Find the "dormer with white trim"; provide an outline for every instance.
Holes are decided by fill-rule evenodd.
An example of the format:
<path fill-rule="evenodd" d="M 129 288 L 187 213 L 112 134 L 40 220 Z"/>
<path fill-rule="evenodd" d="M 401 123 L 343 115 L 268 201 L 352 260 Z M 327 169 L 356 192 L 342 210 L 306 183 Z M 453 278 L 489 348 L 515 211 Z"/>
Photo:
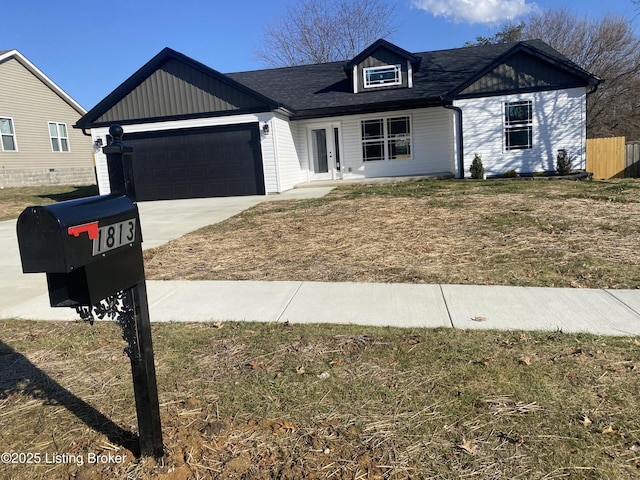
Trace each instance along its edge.
<path fill-rule="evenodd" d="M 384 40 L 379 39 L 345 65 L 345 71 L 350 79 L 354 93 L 358 93 L 396 88 L 413 88 L 413 76 L 419 68 L 422 59 Z"/>

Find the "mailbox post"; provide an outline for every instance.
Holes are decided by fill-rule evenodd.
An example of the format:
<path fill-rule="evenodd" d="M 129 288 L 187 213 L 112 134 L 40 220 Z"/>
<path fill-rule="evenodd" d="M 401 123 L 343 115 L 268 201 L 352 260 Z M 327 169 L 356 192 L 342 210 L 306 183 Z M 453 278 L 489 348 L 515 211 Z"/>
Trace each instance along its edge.
<path fill-rule="evenodd" d="M 111 193 L 47 206 L 29 207 L 20 215 L 17 225 L 18 240 L 24 273 L 46 273 L 51 307 L 75 307 L 83 319 L 93 322 L 95 312 L 99 318 L 114 317 L 121 327 L 123 338 L 129 344 L 125 350 L 130 358 L 136 403 L 141 455 L 160 457 L 164 454 L 149 313 L 141 245 L 142 239 L 138 210 L 136 203 L 132 164 L 133 148 L 122 143 L 123 129 L 118 125 L 111 125 L 109 132 L 113 140 L 103 150 L 107 157 Z"/>

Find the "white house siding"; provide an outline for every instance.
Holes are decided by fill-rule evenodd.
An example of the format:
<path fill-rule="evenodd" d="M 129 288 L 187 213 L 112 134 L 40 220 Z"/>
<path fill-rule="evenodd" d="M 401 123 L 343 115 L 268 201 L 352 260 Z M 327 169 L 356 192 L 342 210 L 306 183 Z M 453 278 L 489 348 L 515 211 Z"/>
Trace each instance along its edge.
<path fill-rule="evenodd" d="M 306 181 L 306 175 L 301 166 L 296 148 L 297 124 L 290 122 L 286 118 L 276 115 L 271 122 L 270 129 L 273 133 L 275 151 L 273 156 L 276 160 L 279 174 L 279 188 L 274 191 L 280 192 L 288 190 L 292 188 L 297 184 Z M 267 190 L 267 193 L 274 193 L 273 191 Z"/>
<path fill-rule="evenodd" d="M 297 140 L 299 147 L 300 163 L 306 177 L 308 170 L 309 147 L 308 142 L 308 126 L 320 124 L 338 124 L 341 132 L 341 144 L 342 175 L 344 179 L 372 178 L 376 177 L 448 173 L 452 175 L 455 171 L 455 151 L 453 111 L 441 107 L 424 109 L 394 111 L 381 113 L 335 117 L 302 121 L 298 122 L 298 131 Z M 411 143 L 412 159 L 363 162 L 362 145 L 361 120 L 407 116 L 411 116 Z"/>
<path fill-rule="evenodd" d="M 265 188 L 267 193 L 278 193 L 278 178 L 276 158 L 276 150 L 274 136 L 270 134 L 266 135 L 262 134 L 262 127 L 265 123 L 269 123 L 271 131 L 274 113 L 264 113 L 262 114 L 253 114 L 175 121 L 123 125 L 124 133 L 123 140 L 126 144 L 127 133 L 136 133 L 180 129 L 184 129 L 258 122 L 260 127 L 261 135 L 261 147 L 265 180 Z M 110 190 L 106 158 L 101 149 L 96 149 L 95 153 L 97 181 L 100 194 L 108 194 Z M 92 138 L 94 142 L 100 138 L 105 146 L 109 128 L 105 127 L 91 129 Z"/>
<path fill-rule="evenodd" d="M 586 150 L 586 89 L 581 87 L 573 89 L 541 92 L 463 100 L 456 101 L 455 105 L 463 110 L 464 168 L 464 175 L 470 177 L 469 168 L 476 153 L 480 156 L 487 175 L 499 175 L 509 170 L 515 170 L 520 173 L 529 173 L 555 170 L 556 159 L 558 149 L 566 149 L 572 161 L 573 169 L 584 169 Z M 523 101 L 533 101 L 533 124 L 532 149 L 504 150 L 504 102 Z"/>

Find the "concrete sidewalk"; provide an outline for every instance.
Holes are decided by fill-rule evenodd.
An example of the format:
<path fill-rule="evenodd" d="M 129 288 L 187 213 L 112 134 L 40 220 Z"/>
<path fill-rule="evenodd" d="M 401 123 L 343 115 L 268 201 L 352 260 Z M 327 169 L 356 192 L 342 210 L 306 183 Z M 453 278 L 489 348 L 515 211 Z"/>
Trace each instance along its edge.
<path fill-rule="evenodd" d="M 564 332 L 588 332 L 604 335 L 640 335 L 640 290 L 600 290 L 486 286 L 348 283 L 223 281 L 148 281 L 148 287 L 151 321 L 244 321 L 338 323 L 383 326 L 476 329 L 560 330 Z M 292 190 L 279 195 L 141 202 L 139 206 L 145 248 L 154 247 L 204 226 L 219 222 L 261 202 L 322 197 L 332 190 L 333 184 Z M 45 274 L 22 274 L 17 243 L 16 221 L 0 222 L 0 318 L 18 318 L 40 320 L 75 320 L 79 318 L 72 308 L 50 308 Z"/>
<path fill-rule="evenodd" d="M 566 333 L 588 332 L 601 335 L 630 336 L 640 335 L 640 290 L 557 289 L 524 287 L 404 284 L 229 281 L 147 281 L 151 322 L 198 322 L 243 321 L 307 323 L 332 323 L 383 326 L 439 328 L 562 331 Z M 0 318 L 15 318 L 53 320 L 78 320 L 75 310 L 68 308 L 50 308 L 47 294 L 44 293 L 23 303 L 0 311 Z"/>

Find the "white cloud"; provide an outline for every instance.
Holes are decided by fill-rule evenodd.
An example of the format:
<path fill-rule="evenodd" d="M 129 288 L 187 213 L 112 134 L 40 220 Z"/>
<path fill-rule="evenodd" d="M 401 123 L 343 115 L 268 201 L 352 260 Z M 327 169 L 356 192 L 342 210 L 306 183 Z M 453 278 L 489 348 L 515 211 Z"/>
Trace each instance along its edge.
<path fill-rule="evenodd" d="M 443 17 L 451 21 L 458 23 L 471 23 L 469 24 L 481 23 L 492 24 L 515 19 L 531 12 L 536 7 L 536 3 L 529 3 L 525 0 L 414 0 L 414 5 L 418 8 L 427 12 L 437 17 Z"/>

